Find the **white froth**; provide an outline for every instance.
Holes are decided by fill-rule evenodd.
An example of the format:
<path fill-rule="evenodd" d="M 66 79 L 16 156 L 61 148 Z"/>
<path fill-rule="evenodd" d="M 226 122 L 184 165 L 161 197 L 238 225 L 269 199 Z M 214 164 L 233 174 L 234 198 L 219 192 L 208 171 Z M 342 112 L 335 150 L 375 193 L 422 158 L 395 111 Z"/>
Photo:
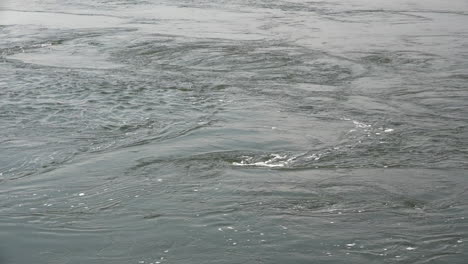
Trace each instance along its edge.
<path fill-rule="evenodd" d="M 297 157 L 292 157 L 288 159 L 286 155 L 282 155 L 273 153 L 274 154 L 270 154 L 271 158 L 265 161 L 253 162 L 252 163 L 253 157 L 243 156 L 244 159 L 239 162 L 233 162 L 232 164 L 236 166 L 248 166 L 269 167 L 282 167 L 287 166 L 290 162 L 296 158 Z"/>

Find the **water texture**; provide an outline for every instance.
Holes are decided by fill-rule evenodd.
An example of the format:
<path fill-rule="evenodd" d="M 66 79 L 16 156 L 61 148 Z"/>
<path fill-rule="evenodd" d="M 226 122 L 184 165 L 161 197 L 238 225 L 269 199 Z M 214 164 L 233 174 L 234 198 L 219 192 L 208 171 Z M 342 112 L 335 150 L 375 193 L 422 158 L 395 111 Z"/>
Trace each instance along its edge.
<path fill-rule="evenodd" d="M 468 2 L 461 0 L 448 1 L 384 0 L 319 1 L 283 0 L 193 1 L 87 0 L 1 1 L 0 10 L 0 263 L 22 264 L 27 263 L 146 263 L 466 263 L 468 232 L 468 26 Z"/>

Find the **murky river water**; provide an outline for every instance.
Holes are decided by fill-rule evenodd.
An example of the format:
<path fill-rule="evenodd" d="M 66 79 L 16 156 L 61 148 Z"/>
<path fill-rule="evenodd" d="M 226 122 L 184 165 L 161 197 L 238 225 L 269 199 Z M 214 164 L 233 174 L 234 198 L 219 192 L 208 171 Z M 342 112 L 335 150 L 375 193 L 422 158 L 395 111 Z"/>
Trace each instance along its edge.
<path fill-rule="evenodd" d="M 321 1 L 275 0 L 202 1 L 86 0 L 2 1 L 0 20 L 0 264 L 45 263 L 154 263 L 467 263 L 468 214 L 468 2 L 464 0 L 442 1 L 384 0 Z"/>

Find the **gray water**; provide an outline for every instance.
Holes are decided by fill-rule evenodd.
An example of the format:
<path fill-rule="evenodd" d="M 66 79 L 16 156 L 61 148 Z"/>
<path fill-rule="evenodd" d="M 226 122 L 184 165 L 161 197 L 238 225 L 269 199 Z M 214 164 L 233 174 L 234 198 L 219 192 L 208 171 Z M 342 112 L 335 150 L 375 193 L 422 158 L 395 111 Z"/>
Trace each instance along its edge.
<path fill-rule="evenodd" d="M 468 174 L 468 2 L 464 0 L 438 1 L 329 0 L 319 1 L 281 0 L 196 1 L 92 0 L 2 1 L 0 16 L 0 264 L 47 263 L 146 263 L 468 263 Z"/>

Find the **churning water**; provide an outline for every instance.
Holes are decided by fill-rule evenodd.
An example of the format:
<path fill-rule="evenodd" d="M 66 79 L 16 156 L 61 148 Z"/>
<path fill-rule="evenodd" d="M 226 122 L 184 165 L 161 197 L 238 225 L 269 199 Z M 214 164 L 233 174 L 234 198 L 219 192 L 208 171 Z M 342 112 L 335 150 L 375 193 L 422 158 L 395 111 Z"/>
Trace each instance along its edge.
<path fill-rule="evenodd" d="M 149 0 L 27 0 L 2 2 L 0 10 L 0 264 L 48 263 L 67 264 L 188 263 L 467 263 L 468 259 L 468 68 L 468 2 L 464 0 L 394 0 L 335 0 L 313 1 L 289 0 L 239 0 L 235 1 Z"/>

